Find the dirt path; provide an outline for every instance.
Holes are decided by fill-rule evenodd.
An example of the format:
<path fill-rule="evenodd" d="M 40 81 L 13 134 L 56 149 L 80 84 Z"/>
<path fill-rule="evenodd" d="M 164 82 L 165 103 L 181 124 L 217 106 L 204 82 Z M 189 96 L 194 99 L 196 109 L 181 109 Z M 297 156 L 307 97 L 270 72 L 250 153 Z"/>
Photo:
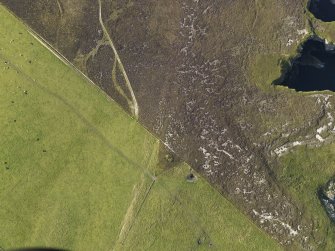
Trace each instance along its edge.
<path fill-rule="evenodd" d="M 125 79 L 126 84 L 131 94 L 133 105 L 131 108 L 132 108 L 134 117 L 137 119 L 138 119 L 138 114 L 139 110 L 137 101 L 133 90 L 126 72 L 120 58 L 112 40 L 104 24 L 102 17 L 102 5 L 101 0 L 98 0 L 99 6 L 99 21 L 103 30 L 103 31 L 106 36 L 115 55 L 115 59 L 118 63 L 121 71 Z"/>

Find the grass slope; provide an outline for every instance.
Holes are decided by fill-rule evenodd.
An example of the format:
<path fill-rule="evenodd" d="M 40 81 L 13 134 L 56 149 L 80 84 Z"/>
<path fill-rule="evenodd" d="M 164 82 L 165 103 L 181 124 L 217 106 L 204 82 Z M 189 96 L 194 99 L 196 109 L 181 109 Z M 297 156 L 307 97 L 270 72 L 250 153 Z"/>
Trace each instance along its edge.
<path fill-rule="evenodd" d="M 185 176 L 190 168 L 186 165 L 177 166 L 159 176 L 155 182 L 152 178 L 151 173 L 163 171 L 159 165 L 158 154 L 159 142 L 134 120 L 124 112 L 100 90 L 58 59 L 29 34 L 26 27 L 0 5 L 0 132 L 0 246 L 5 249 L 26 246 L 48 246 L 78 250 L 108 250 L 112 249 L 147 250 L 180 250 L 202 248 L 207 249 L 212 243 L 212 248 L 219 250 L 280 250 L 278 244 L 261 231 L 208 184 L 202 178 L 192 184 L 185 182 Z"/>
<path fill-rule="evenodd" d="M 324 247 L 324 250 L 334 250 L 335 230 L 334 226 L 327 215 L 318 198 L 317 193 L 318 189 L 326 183 L 329 179 L 335 175 L 335 171 L 334 167 L 335 163 L 335 145 L 333 144 L 311 149 L 306 147 L 300 147 L 290 154 L 283 156 L 280 160 L 280 168 L 277 170 L 279 181 L 283 183 L 298 202 L 304 205 L 305 213 L 308 216 L 313 216 L 314 219 L 313 224 L 319 228 L 316 238 L 325 240 L 323 242 L 328 244 Z"/>
<path fill-rule="evenodd" d="M 185 182 L 185 178 L 189 171 L 189 167 L 183 164 L 160 176 L 157 181 L 152 187 L 150 196 L 145 203 L 127 236 L 122 240 L 121 245 L 118 246 L 120 250 L 281 250 L 271 240 L 264 238 L 263 234 L 254 228 L 236 208 L 226 201 L 204 180 L 200 178 L 194 183 Z"/>

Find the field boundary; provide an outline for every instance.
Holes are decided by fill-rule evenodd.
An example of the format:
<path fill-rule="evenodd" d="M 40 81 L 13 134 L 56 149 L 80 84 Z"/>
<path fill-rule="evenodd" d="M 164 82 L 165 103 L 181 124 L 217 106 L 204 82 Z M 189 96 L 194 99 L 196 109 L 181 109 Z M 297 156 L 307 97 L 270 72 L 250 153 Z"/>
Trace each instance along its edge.
<path fill-rule="evenodd" d="M 175 152 L 160 139 L 151 132 L 135 118 L 125 111 L 122 106 L 109 96 L 103 91 L 89 78 L 81 71 L 68 60 L 51 45 L 46 40 L 42 38 L 32 29 L 18 17 L 10 10 L 1 3 L 0 2 L 0 6 L 2 7 L 18 20 L 27 30 L 27 32 L 32 33 L 41 38 L 41 39 L 46 42 L 41 44 L 45 47 L 50 46 L 50 48 L 46 48 L 50 51 L 61 60 L 65 65 L 69 66 L 83 77 L 87 82 L 91 84 L 103 95 L 110 100 L 122 110 L 125 114 L 127 116 L 132 119 L 142 128 L 150 135 L 156 139 L 170 150 L 175 153 Z M 218 187 L 212 185 L 208 180 L 193 169 L 186 161 L 181 162 L 191 167 L 194 172 L 202 178 L 201 180 L 211 187 L 211 189 L 219 193 L 220 196 L 231 206 L 237 210 L 253 225 L 266 236 L 272 239 L 281 246 L 279 242 L 261 228 L 252 220 L 251 221 L 250 215 L 246 213 L 246 211 L 242 210 L 233 203 L 231 199 L 227 198 Z M 50 90 L 47 90 L 33 79 L 27 75 L 30 80 L 37 84 L 43 89 L 47 92 Z M 93 127 L 101 135 L 97 135 L 109 143 L 110 143 L 104 136 L 100 131 Z M 123 155 L 124 155 L 119 149 L 115 147 L 111 143 L 112 149 L 115 149 Z M 150 173 L 150 177 L 154 180 L 158 178 Z M 147 171 L 144 167 L 140 166 L 136 164 L 133 166 L 140 167 L 143 171 L 143 167 Z M 87 119 L 83 117 L 85 121 L 87 121 L 90 126 L 90 122 Z M 127 162 L 129 160 L 131 163 L 135 163 L 126 157 Z M 41 43 L 41 40 L 37 39 L 33 36 L 37 41 Z M 157 184 L 163 184 L 160 182 L 154 182 Z M 171 196 L 169 189 L 165 188 L 169 193 Z M 59 96 L 55 92 L 54 95 Z M 14 67 L 18 70 L 20 68 Z M 181 203 L 179 199 L 178 198 L 178 202 Z M 58 53 L 58 56 L 54 53 Z M 71 105 L 69 106 L 73 109 Z M 63 99 L 62 97 L 59 98 Z M 82 116 L 81 114 L 78 115 Z M 54 50 L 54 52 L 51 51 Z"/>

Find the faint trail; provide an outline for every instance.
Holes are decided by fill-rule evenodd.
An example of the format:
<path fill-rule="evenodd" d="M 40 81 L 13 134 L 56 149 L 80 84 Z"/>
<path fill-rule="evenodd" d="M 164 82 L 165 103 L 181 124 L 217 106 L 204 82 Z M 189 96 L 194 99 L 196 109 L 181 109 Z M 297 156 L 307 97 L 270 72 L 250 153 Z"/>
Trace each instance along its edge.
<path fill-rule="evenodd" d="M 59 0 L 57 0 L 57 6 L 58 4 L 59 12 L 62 19 L 63 13 L 63 11 L 62 6 Z"/>
<path fill-rule="evenodd" d="M 57 48 L 58 47 L 58 43 L 60 30 L 62 25 L 63 15 L 63 10 L 62 5 L 60 1 L 61 0 L 55 0 L 57 1 L 58 9 L 59 9 L 60 21 L 57 28 L 56 35 L 56 40 L 55 44 Z"/>
<path fill-rule="evenodd" d="M 118 63 L 115 59 L 114 61 L 112 71 L 112 81 L 114 84 L 115 89 L 119 92 L 119 93 L 127 102 L 129 107 L 131 108 L 133 105 L 133 103 L 131 99 L 127 96 L 122 88 L 119 84 L 117 80 L 117 69 Z"/>
<path fill-rule="evenodd" d="M 103 31 L 106 36 L 115 55 L 115 59 L 118 63 L 121 71 L 123 75 L 127 86 L 131 94 L 132 99 L 133 103 L 133 114 L 137 120 L 139 111 L 138 104 L 133 90 L 126 72 L 120 58 L 112 40 L 104 24 L 102 17 L 102 5 L 101 0 L 98 0 L 99 6 L 99 21 L 103 30 Z"/>
<path fill-rule="evenodd" d="M 118 245 L 122 245 L 123 246 L 140 213 L 141 209 L 143 208 L 146 201 L 149 196 L 149 194 L 151 191 L 153 186 L 156 181 L 156 179 L 151 181 L 150 185 L 147 188 L 145 178 L 140 185 L 140 187 L 136 187 L 134 188 L 138 191 L 134 193 L 134 197 L 128 208 L 125 218 L 124 223 L 120 231 L 118 240 L 113 250 L 115 250 Z M 155 152 L 158 150 L 155 146 L 152 151 L 150 151 L 148 158 L 147 156 L 148 161 L 145 165 L 147 169 L 150 169 L 152 160 L 154 155 L 159 153 Z M 154 144 L 159 147 L 159 141 L 158 141 Z M 157 178 L 161 174 L 155 174 Z M 127 218 L 130 217 L 128 221 L 129 221 L 127 224 Z M 132 212 L 128 213 L 130 209 Z M 131 214 L 133 214 L 131 216 L 127 216 Z M 140 194 L 144 194 L 143 196 Z"/>
<path fill-rule="evenodd" d="M 123 246 L 127 239 L 127 238 L 133 227 L 146 201 L 152 189 L 153 185 L 154 185 L 156 180 L 153 180 L 150 185 L 146 192 L 144 197 L 138 209 L 135 213 L 134 218 L 131 223 L 128 230 L 127 231 L 124 238 L 121 242 L 121 243 Z"/>
<path fill-rule="evenodd" d="M 141 183 L 134 185 L 133 192 L 133 197 L 123 218 L 122 225 L 121 229 L 118 236 L 118 240 L 116 242 L 116 246 L 118 243 L 122 243 L 122 240 L 126 238 L 125 237 L 129 231 L 130 227 L 132 224 L 137 205 L 139 203 L 142 192 L 146 192 L 144 191 L 143 191 L 146 184 L 145 183 L 145 177 L 141 177 Z"/>
<path fill-rule="evenodd" d="M 255 17 L 252 24 L 252 29 L 254 29 L 258 19 L 258 0 L 254 0 L 255 8 Z"/>

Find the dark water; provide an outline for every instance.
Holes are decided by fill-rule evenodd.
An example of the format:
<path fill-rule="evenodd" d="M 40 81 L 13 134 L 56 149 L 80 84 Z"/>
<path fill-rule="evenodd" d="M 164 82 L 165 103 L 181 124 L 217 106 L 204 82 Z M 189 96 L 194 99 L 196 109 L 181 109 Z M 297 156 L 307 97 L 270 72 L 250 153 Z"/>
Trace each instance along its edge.
<path fill-rule="evenodd" d="M 330 199 L 322 193 L 320 191 L 319 196 L 319 198 L 323 206 L 326 211 L 327 214 L 332 221 L 333 222 L 335 223 L 335 201 L 331 199 Z"/>
<path fill-rule="evenodd" d="M 310 12 L 317 18 L 325 22 L 328 22 L 335 21 L 335 0 L 310 0 L 309 7 L 308 7 Z"/>
<path fill-rule="evenodd" d="M 275 81 L 275 84 L 289 87 L 298 91 L 319 91 L 326 90 L 335 91 L 335 53 L 334 46 L 326 45 L 323 40 L 315 39 L 309 39 L 303 44 L 299 55 L 294 59 L 292 61 L 290 65 L 283 66 L 283 75 L 280 80 Z"/>
<path fill-rule="evenodd" d="M 335 223 L 335 179 L 332 179 L 323 187 L 319 189 L 318 194 L 320 200 L 323 206 L 331 220 Z"/>

